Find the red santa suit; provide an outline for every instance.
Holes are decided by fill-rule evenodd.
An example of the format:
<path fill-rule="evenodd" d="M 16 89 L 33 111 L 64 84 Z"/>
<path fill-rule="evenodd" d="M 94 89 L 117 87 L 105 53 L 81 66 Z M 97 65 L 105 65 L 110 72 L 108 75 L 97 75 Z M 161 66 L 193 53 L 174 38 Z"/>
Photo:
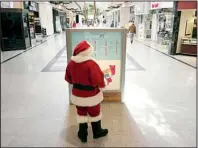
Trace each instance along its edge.
<path fill-rule="evenodd" d="M 71 101 L 75 106 L 76 104 L 77 112 L 77 122 L 80 123 L 84 123 L 89 121 L 92 122 L 96 122 L 100 120 L 101 120 L 102 115 L 100 111 L 100 103 L 102 102 L 103 98 L 103 94 L 101 90 L 105 88 L 105 84 L 104 75 L 99 66 L 90 55 L 92 49 L 93 49 L 91 45 L 85 41 L 83 41 L 80 43 L 75 47 L 73 55 L 67 66 L 66 70 L 65 79 L 67 82 L 73 85 L 71 97 Z"/>

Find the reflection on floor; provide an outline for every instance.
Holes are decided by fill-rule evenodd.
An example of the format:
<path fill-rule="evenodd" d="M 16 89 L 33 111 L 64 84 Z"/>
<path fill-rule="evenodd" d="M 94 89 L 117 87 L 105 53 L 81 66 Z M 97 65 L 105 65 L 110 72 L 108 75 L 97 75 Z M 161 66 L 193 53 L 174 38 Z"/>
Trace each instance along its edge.
<path fill-rule="evenodd" d="M 136 38 L 135 40 L 142 43 L 143 44 L 150 47 L 163 53 L 168 54 L 168 46 L 166 45 L 160 45 L 156 43 L 150 39 L 144 39 L 144 40 Z M 197 56 L 180 55 L 179 55 L 168 55 L 174 58 L 179 60 L 180 61 L 190 65 L 194 67 L 197 67 Z"/>
<path fill-rule="evenodd" d="M 1 62 L 2 62 L 17 55 L 23 52 L 25 50 L 18 50 L 14 51 L 5 51 L 1 52 Z"/>
<path fill-rule="evenodd" d="M 55 35 L 48 36 L 44 38 L 40 41 L 36 41 L 36 39 L 32 39 L 31 41 L 32 43 L 32 47 L 29 48 L 25 50 L 19 50 L 5 51 L 1 52 L 1 63 L 11 58 L 13 58 L 21 54 L 27 50 L 33 47 L 35 47 L 41 44 L 46 41 L 47 41 L 48 38 L 54 36 L 58 35 L 57 34 L 53 34 Z"/>
<path fill-rule="evenodd" d="M 62 51 L 65 47 L 65 35 L 63 34 L 56 37 L 49 38 L 46 42 L 27 52 L 1 65 L 1 142 L 2 146 L 48 146 L 52 147 L 67 146 L 75 146 L 84 147 L 91 146 L 95 147 L 104 146 L 135 146 L 139 147 L 148 146 L 161 146 L 165 147 L 176 146 L 188 147 L 196 145 L 196 69 L 192 68 L 158 52 L 140 43 L 134 42 L 131 46 L 128 42 L 127 49 L 126 74 L 124 103 L 102 103 L 103 118 L 102 123 L 103 127 L 109 128 L 109 136 L 94 141 L 92 138 L 91 128 L 89 128 L 89 142 L 86 144 L 81 144 L 76 137 L 77 125 L 75 118 L 75 107 L 69 105 L 68 85 L 64 80 L 64 73 L 63 69 L 55 69 L 57 63 L 65 64 L 65 58 Z M 52 59 L 56 59 L 55 64 L 49 64 Z M 54 58 L 61 52 L 60 58 Z M 48 72 L 41 72 L 44 68 Z"/>
<path fill-rule="evenodd" d="M 133 119 L 130 114 L 125 104 L 119 103 L 103 103 L 102 106 L 102 112 L 104 113 L 102 123 L 103 127 L 109 129 L 109 134 L 107 137 L 99 139 L 100 140 L 93 140 L 91 127 L 89 127 L 89 143 L 82 146 L 102 147 L 141 147 L 146 146 L 145 144 L 145 140 L 142 135 L 138 127 Z M 77 124 L 73 125 L 76 121 L 75 117 L 73 115 L 76 110 L 74 106 L 71 106 L 70 111 L 71 113 L 69 114 L 71 118 L 70 119 L 68 125 L 68 126 L 73 133 L 76 133 L 76 129 L 77 129 L 76 125 Z M 66 138 L 64 139 L 67 139 L 69 143 L 71 143 L 76 146 L 81 147 L 82 145 L 79 141 L 75 136 L 75 135 L 72 136 L 67 134 Z"/>
<path fill-rule="evenodd" d="M 3 146 L 6 146 L 6 142 L 11 147 L 16 146 L 29 147 L 27 146 L 44 147 L 71 147 L 75 146 L 80 147 L 115 147 L 119 146 L 120 147 L 124 146 L 141 147 L 145 146 L 144 143 L 144 139 L 138 127 L 135 122 L 132 118 L 129 111 L 124 104 L 118 103 L 114 104 L 104 103 L 102 106 L 102 110 L 104 114 L 102 122 L 103 127 L 108 128 L 110 132 L 108 136 L 97 140 L 95 140 L 91 137 L 93 136 L 90 124 L 88 130 L 89 134 L 88 139 L 88 143 L 82 144 L 79 140 L 76 135 L 78 127 L 76 123 L 76 110 L 74 106 L 65 105 L 65 107 L 61 107 L 49 105 L 43 106 L 42 110 L 39 105 L 39 111 L 46 112 L 46 115 L 34 117 L 35 118 L 27 118 L 5 119 L 2 122 Z M 47 117 L 47 112 L 52 115 Z M 52 112 L 51 109 L 55 109 Z M 31 109 L 33 114 L 32 107 Z"/>
<path fill-rule="evenodd" d="M 196 69 L 186 65 L 147 47 L 140 43 L 136 42 L 133 45 L 128 44 L 127 48 L 130 55 L 137 59 L 137 62 L 144 66 L 145 71 L 135 72 L 126 72 L 125 91 L 125 95 L 124 100 L 132 116 L 141 130 L 143 135 L 147 142 L 148 146 L 168 146 L 166 147 L 175 146 L 181 147 L 188 146 L 194 146 L 195 148 L 196 142 L 196 74 Z"/>

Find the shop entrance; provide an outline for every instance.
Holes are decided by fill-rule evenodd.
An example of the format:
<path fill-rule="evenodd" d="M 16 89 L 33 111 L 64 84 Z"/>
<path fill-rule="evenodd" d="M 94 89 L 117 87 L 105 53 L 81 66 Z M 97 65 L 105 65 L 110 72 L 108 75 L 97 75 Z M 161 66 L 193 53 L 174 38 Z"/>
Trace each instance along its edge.
<path fill-rule="evenodd" d="M 188 55 L 192 55 L 196 56 L 197 54 L 197 11 L 195 10 L 185 10 L 181 11 L 180 25 L 179 26 L 178 40 L 176 53 Z"/>
<path fill-rule="evenodd" d="M 172 9 L 165 8 L 160 10 L 159 10 L 155 12 L 156 13 L 152 15 L 152 26 L 151 37 L 152 41 L 154 41 L 159 47 L 162 52 L 168 53 L 168 49 L 169 50 L 172 37 L 173 18 Z"/>
<path fill-rule="evenodd" d="M 157 19 L 158 17 L 157 30 L 157 43 L 163 46 L 165 46 L 163 47 L 167 49 L 169 48 L 169 44 L 171 40 L 172 33 L 172 29 L 173 17 L 172 13 L 160 13 L 162 14 L 158 14 Z"/>

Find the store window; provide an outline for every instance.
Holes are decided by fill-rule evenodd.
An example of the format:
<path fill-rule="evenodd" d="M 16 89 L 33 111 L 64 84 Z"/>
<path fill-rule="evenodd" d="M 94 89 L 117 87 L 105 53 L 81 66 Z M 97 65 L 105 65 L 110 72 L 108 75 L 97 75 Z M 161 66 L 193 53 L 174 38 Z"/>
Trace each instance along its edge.
<path fill-rule="evenodd" d="M 120 9 L 118 12 L 118 23 L 120 23 Z"/>
<path fill-rule="evenodd" d="M 157 38 L 157 42 L 162 45 L 169 45 L 169 43 L 171 39 L 172 35 L 173 15 L 170 13 L 160 13 L 158 16 L 158 27 Z"/>
<path fill-rule="evenodd" d="M 195 16 L 193 25 L 192 38 L 197 38 L 197 11 L 195 11 Z"/>
<path fill-rule="evenodd" d="M 141 15 L 140 18 L 140 22 L 142 25 L 143 21 L 143 15 Z"/>
<path fill-rule="evenodd" d="M 132 6 L 130 8 L 130 13 L 134 14 L 135 8 L 136 7 Z"/>
<path fill-rule="evenodd" d="M 115 27 L 117 27 L 118 23 L 118 12 L 116 10 L 115 15 Z"/>
<path fill-rule="evenodd" d="M 179 33 L 178 44 L 178 49 L 181 54 L 190 55 L 197 55 L 197 24 L 196 11 L 194 10 L 188 11 L 182 11 L 181 14 Z"/>
<path fill-rule="evenodd" d="M 152 21 L 148 21 L 150 22 L 149 25 L 149 29 L 152 29 Z"/>
<path fill-rule="evenodd" d="M 134 15 L 130 15 L 130 21 L 135 21 L 135 16 Z"/>

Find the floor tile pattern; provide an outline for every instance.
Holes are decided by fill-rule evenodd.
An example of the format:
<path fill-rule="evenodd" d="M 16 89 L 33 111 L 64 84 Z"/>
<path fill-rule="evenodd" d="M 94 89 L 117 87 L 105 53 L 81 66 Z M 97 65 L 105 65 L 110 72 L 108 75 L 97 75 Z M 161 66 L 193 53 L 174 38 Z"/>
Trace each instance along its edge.
<path fill-rule="evenodd" d="M 109 128 L 109 136 L 96 140 L 92 139 L 92 131 L 89 126 L 89 136 L 87 145 L 80 143 L 76 136 L 77 128 L 75 107 L 69 104 L 69 98 L 68 85 L 64 80 L 64 71 L 66 63 L 66 52 L 65 47 L 66 37 L 64 33 L 55 37 L 50 38 L 44 43 L 31 50 L 28 51 L 5 63 L 1 64 L 1 146 L 20 147 L 37 147 L 41 146 L 48 147 L 105 147 L 145 147 L 196 147 L 196 69 L 177 61 L 174 59 L 164 55 L 139 42 L 134 41 L 132 45 L 127 40 L 127 54 L 125 83 L 123 103 L 102 103 L 102 111 L 103 115 L 102 122 L 103 127 Z M 41 72 L 43 68 L 50 72 Z M 54 60 L 56 62 L 49 62 Z"/>

